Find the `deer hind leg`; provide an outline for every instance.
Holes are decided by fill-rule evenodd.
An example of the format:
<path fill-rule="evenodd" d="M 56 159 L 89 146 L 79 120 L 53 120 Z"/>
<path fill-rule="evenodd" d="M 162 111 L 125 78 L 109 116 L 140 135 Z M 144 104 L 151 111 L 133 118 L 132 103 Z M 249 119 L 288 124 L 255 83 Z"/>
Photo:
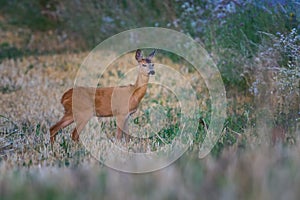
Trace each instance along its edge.
<path fill-rule="evenodd" d="M 50 140 L 52 144 L 55 140 L 57 134 L 59 130 L 69 125 L 74 122 L 73 116 L 72 113 L 68 113 L 70 114 L 65 114 L 59 122 L 58 122 L 50 128 Z"/>
<path fill-rule="evenodd" d="M 88 117 L 84 115 L 80 115 L 82 116 L 78 116 L 78 118 L 76 118 L 77 125 L 75 129 L 73 131 L 71 135 L 72 140 L 78 142 L 79 142 L 79 134 L 83 129 L 86 125 L 90 119 L 91 118 L 90 116 Z"/>

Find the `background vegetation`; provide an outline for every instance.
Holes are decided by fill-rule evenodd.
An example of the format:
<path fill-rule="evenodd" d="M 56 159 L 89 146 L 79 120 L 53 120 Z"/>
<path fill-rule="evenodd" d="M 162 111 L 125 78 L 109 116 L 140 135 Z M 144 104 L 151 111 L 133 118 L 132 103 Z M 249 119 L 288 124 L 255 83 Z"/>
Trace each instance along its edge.
<path fill-rule="evenodd" d="M 53 199 L 103 199 L 255 199 L 298 199 L 300 182 L 300 147 L 299 142 L 300 132 L 300 89 L 300 37 L 299 33 L 300 5 L 299 1 L 271 0 L 258 1 L 254 0 L 240 1 L 236 0 L 204 1 L 119 1 L 115 0 L 105 1 L 84 0 L 70 1 L 42 0 L 0 0 L 0 155 L 0 186 L 1 199 L 38 199 L 42 198 Z M 163 27 L 174 29 L 188 34 L 203 45 L 215 61 L 221 73 L 227 91 L 228 107 L 224 133 L 209 156 L 203 159 L 198 159 L 199 147 L 210 121 L 209 98 L 206 88 L 196 87 L 204 83 L 192 82 L 200 101 L 199 126 L 192 145 L 185 155 L 172 165 L 158 172 L 141 175 L 124 174 L 107 168 L 98 163 L 84 148 L 81 144 L 74 144 L 69 137 L 70 127 L 62 131 L 55 146 L 51 148 L 49 144 L 48 129 L 62 115 L 62 109 L 59 104 L 61 93 L 72 85 L 76 72 L 84 58 L 93 47 L 110 36 L 129 29 L 146 26 Z M 106 85 L 113 84 L 127 70 L 118 68 L 132 62 L 132 54 L 113 65 L 111 70 L 103 78 L 101 84 Z M 195 74 L 184 61 L 179 60 L 170 53 L 163 58 L 157 58 L 192 78 Z M 178 128 L 176 124 L 165 129 L 157 138 L 151 138 L 153 150 L 162 139 L 171 140 Z M 169 121 L 173 121 L 177 116 L 176 109 L 171 108 L 170 99 L 155 97 L 161 100 L 161 104 L 167 107 Z M 144 101 L 148 103 L 159 88 L 151 87 Z M 107 131 L 114 130 L 114 125 L 107 125 Z M 134 122 L 144 121 L 137 115 Z M 140 109 L 147 113 L 147 106 Z"/>

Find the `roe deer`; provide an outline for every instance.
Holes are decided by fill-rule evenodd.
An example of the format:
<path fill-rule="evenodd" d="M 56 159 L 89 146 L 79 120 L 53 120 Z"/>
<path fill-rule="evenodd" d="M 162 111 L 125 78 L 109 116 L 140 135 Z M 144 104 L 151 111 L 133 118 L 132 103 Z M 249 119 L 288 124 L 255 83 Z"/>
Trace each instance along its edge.
<path fill-rule="evenodd" d="M 87 123 L 93 116 L 102 117 L 109 117 L 116 116 L 117 124 L 117 130 L 116 139 L 121 140 L 123 134 L 123 130 L 127 130 L 127 120 L 130 115 L 136 111 L 139 104 L 146 92 L 149 79 L 149 75 L 155 75 L 154 65 L 151 61 L 155 54 L 156 50 L 153 51 L 147 58 L 143 58 L 142 52 L 139 48 L 136 52 L 135 57 L 138 62 L 138 77 L 134 85 L 101 88 L 83 87 L 72 88 L 63 94 L 61 102 L 65 110 L 64 115 L 60 121 L 50 128 L 50 138 L 52 145 L 55 140 L 58 131 L 76 121 L 77 125 L 73 131 L 71 136 L 73 141 L 79 141 L 79 134 Z M 127 135 L 126 136 L 126 140 L 128 140 Z"/>

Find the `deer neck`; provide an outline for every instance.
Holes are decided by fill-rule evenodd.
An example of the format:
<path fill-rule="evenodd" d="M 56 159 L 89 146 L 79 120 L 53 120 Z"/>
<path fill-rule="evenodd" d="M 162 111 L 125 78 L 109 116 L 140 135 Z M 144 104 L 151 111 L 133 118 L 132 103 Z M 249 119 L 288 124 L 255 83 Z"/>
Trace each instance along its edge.
<path fill-rule="evenodd" d="M 135 89 L 134 95 L 140 100 L 145 95 L 147 88 L 147 87 L 149 80 L 149 76 L 145 75 L 141 73 L 139 73 L 139 74 L 136 81 L 134 85 Z"/>

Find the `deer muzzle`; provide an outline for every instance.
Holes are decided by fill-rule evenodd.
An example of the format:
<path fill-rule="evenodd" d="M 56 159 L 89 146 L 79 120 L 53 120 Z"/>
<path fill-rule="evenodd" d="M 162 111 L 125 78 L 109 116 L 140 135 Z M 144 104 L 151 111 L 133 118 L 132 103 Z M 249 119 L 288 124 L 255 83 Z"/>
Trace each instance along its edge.
<path fill-rule="evenodd" d="M 154 70 L 150 70 L 149 73 L 149 75 L 154 75 L 155 73 L 155 71 Z"/>

